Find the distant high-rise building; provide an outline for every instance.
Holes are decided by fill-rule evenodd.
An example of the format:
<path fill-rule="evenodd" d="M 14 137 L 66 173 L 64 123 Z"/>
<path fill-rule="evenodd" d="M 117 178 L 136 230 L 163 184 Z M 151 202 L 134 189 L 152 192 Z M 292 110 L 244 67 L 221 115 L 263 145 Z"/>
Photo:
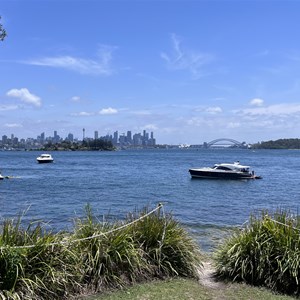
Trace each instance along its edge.
<path fill-rule="evenodd" d="M 120 135 L 119 139 L 119 143 L 122 145 L 124 145 L 126 142 L 126 137 L 124 133 Z"/>
<path fill-rule="evenodd" d="M 18 143 L 19 142 L 17 137 L 13 137 L 12 142 L 13 145 L 17 145 Z"/>
<path fill-rule="evenodd" d="M 133 137 L 133 142 L 134 146 L 141 146 L 142 144 L 142 137 L 140 133 L 136 134 L 134 134 Z"/>
<path fill-rule="evenodd" d="M 94 139 L 97 140 L 98 138 L 98 131 L 95 131 L 94 134 Z"/>
<path fill-rule="evenodd" d="M 2 138 L 2 142 L 5 143 L 7 142 L 8 138 L 6 135 L 3 135 Z"/>
<path fill-rule="evenodd" d="M 114 145 L 117 145 L 119 137 L 118 136 L 118 131 L 115 131 L 113 135 L 113 141 L 112 141 Z"/>
<path fill-rule="evenodd" d="M 131 131 L 127 131 L 127 142 L 131 144 L 132 142 L 132 135 Z"/>
<path fill-rule="evenodd" d="M 41 135 L 37 137 L 37 140 L 42 146 L 45 142 L 45 133 L 43 133 L 45 132 L 41 133 Z"/>
<path fill-rule="evenodd" d="M 85 138 L 85 128 L 83 128 L 83 141 Z"/>
<path fill-rule="evenodd" d="M 55 143 L 59 142 L 60 137 L 59 136 L 57 133 L 57 131 L 54 131 L 53 143 L 54 142 Z"/>
<path fill-rule="evenodd" d="M 74 141 L 74 137 L 72 133 L 69 133 L 67 139 L 68 141 L 73 142 Z"/>

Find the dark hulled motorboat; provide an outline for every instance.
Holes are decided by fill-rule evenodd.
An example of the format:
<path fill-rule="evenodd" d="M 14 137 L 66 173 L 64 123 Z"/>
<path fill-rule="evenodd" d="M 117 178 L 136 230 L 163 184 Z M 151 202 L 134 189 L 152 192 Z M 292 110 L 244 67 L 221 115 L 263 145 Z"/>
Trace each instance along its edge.
<path fill-rule="evenodd" d="M 261 177 L 262 176 L 258 176 L 253 172 L 255 171 L 250 171 L 250 167 L 242 165 L 238 162 L 234 162 L 233 164 L 231 163 L 226 163 L 216 164 L 212 167 L 195 168 L 189 169 L 189 172 L 192 178 L 197 178 L 218 179 L 260 179 Z"/>

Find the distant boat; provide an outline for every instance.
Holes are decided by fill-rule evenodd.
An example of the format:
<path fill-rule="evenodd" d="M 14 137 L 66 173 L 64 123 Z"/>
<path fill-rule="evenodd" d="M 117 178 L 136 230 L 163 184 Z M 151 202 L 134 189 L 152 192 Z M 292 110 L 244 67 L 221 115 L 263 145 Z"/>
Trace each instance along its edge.
<path fill-rule="evenodd" d="M 54 160 L 50 154 L 42 154 L 38 157 L 37 158 L 37 162 L 40 163 L 52 163 Z"/>
<path fill-rule="evenodd" d="M 208 167 L 198 168 L 189 169 L 189 172 L 192 178 L 196 178 L 217 179 L 259 179 L 262 177 L 260 176 L 255 175 L 254 171 L 250 171 L 250 167 L 242 165 L 238 162 L 233 162 L 235 163 L 226 163 L 216 164 L 212 167 Z"/>
<path fill-rule="evenodd" d="M 2 180 L 6 177 L 2 176 L 2 174 L 0 173 L 0 180 Z"/>

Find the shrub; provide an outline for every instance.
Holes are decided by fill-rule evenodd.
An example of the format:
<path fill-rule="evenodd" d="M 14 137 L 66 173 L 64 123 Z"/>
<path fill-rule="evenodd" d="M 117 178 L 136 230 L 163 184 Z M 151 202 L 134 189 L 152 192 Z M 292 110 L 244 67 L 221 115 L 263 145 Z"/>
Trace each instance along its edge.
<path fill-rule="evenodd" d="M 126 285 L 156 277 L 182 276 L 197 277 L 200 260 L 200 253 L 196 244 L 172 217 L 171 215 L 166 216 L 161 212 L 162 206 L 149 212 L 145 209 L 142 213 L 131 214 L 125 221 L 105 222 L 99 222 L 92 213 L 90 206 L 86 206 L 86 217 L 75 220 L 74 232 L 55 233 L 46 231 L 40 223 L 30 223 L 24 230 L 21 225 L 21 216 L 16 220 L 6 220 L 0 228 L 0 299 L 40 300 L 45 299 L 67 299 L 77 294 L 87 292 L 96 292 L 110 288 L 122 287 Z"/>
<path fill-rule="evenodd" d="M 178 222 L 169 214 L 164 215 L 163 206 L 160 210 L 137 223 L 132 228 L 132 235 L 134 240 L 143 251 L 145 260 L 150 268 L 151 276 L 165 277 L 174 276 L 179 276 L 197 278 L 199 267 L 201 267 L 201 257 L 199 247 Z M 130 218 L 137 218 L 133 215 L 128 217 L 130 221 Z M 144 214 L 146 214 L 148 210 L 144 210 Z"/>
<path fill-rule="evenodd" d="M 0 238 L 0 290 L 4 299 L 61 299 L 77 286 L 75 278 L 77 262 L 76 257 L 66 248 L 62 242 L 62 235 L 44 231 L 40 223 L 30 223 L 26 229 L 21 228 L 21 217 L 18 217 L 17 221 L 11 220 L 4 221 Z"/>
<path fill-rule="evenodd" d="M 284 210 L 279 210 L 273 214 L 266 212 L 257 217 L 253 215 L 251 216 L 247 227 L 241 230 L 238 230 L 219 247 L 214 255 L 216 269 L 216 273 L 219 277 L 229 279 L 235 281 L 243 281 L 250 284 L 260 286 L 265 286 L 273 290 L 286 293 L 299 295 L 300 287 L 300 227 L 299 216 L 294 216 Z"/>
<path fill-rule="evenodd" d="M 80 255 L 80 262 L 82 269 L 83 283 L 95 292 L 106 288 L 119 287 L 135 281 L 138 276 L 138 271 L 142 262 L 138 248 L 136 248 L 130 233 L 126 227 L 120 230 L 116 230 L 122 225 L 119 221 L 112 224 L 106 222 L 100 223 L 93 215 L 90 206 L 86 206 L 86 218 L 76 220 L 74 235 L 72 237 L 75 241 L 72 245 L 74 251 Z"/>

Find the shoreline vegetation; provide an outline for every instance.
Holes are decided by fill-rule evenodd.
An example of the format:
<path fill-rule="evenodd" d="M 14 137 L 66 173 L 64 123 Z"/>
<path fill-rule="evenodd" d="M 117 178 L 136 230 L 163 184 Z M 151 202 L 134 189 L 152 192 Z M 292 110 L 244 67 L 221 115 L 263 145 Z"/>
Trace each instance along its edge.
<path fill-rule="evenodd" d="M 251 149 L 300 149 L 300 139 L 296 138 L 292 138 L 290 139 L 279 139 L 274 141 L 272 140 L 267 141 L 254 144 L 251 145 Z"/>
<path fill-rule="evenodd" d="M 63 141 L 58 143 L 54 143 L 50 142 L 44 145 L 44 147 L 40 150 L 47 151 L 113 151 L 117 149 L 112 143 L 111 141 L 107 141 L 100 139 L 94 140 L 85 140 L 79 143 L 77 142 Z M 300 149 L 300 139 L 295 138 L 291 139 L 281 139 L 273 141 L 273 140 L 262 142 L 256 143 L 251 145 L 250 149 Z M 168 148 L 168 145 L 158 145 L 154 148 Z M 235 148 L 235 146 L 232 147 Z"/>
<path fill-rule="evenodd" d="M 44 145 L 44 147 L 40 150 L 45 151 L 112 151 L 116 150 L 111 141 L 106 141 L 101 139 L 97 139 L 95 140 L 91 140 L 85 141 L 85 140 L 80 143 L 76 142 L 65 141 L 58 143 L 54 143 L 50 142 Z"/>
<path fill-rule="evenodd" d="M 173 217 L 170 213 L 165 213 L 163 205 L 159 204 L 154 210 L 145 209 L 128 214 L 123 221 L 117 220 L 110 222 L 105 220 L 99 221 L 93 213 L 90 206 L 86 204 L 85 217 L 74 219 L 74 229 L 70 232 L 60 232 L 54 233 L 45 229 L 42 222 L 31 221 L 25 228 L 20 215 L 17 219 L 4 220 L 0 227 L 0 299 L 33 299 L 87 299 L 85 295 L 93 295 L 88 299 L 105 299 L 106 295 L 119 291 L 138 288 L 151 285 L 171 285 L 175 282 L 189 286 L 197 282 L 199 291 L 203 296 L 187 299 L 212 299 L 206 294 L 213 289 L 219 290 L 222 285 L 242 284 L 249 290 L 254 286 L 285 295 L 300 296 L 300 217 L 281 210 L 271 214 L 266 211 L 257 216 L 252 215 L 244 228 L 237 229 L 219 245 L 209 259 L 214 269 L 213 277 L 219 285 L 215 287 L 200 285 L 198 281 L 205 281 L 204 265 L 207 261 L 207 254 L 202 253 L 199 246 Z M 239 289 L 240 285 L 234 285 L 232 289 Z M 231 293 L 229 288 L 225 293 Z"/>
<path fill-rule="evenodd" d="M 110 151 L 132 149 L 206 149 L 210 149 L 205 146 L 206 142 L 201 145 L 185 145 L 187 146 L 180 145 L 166 144 L 144 145 L 132 145 L 128 144 L 124 145 L 118 144 L 113 144 L 112 141 L 103 139 L 93 139 L 89 138 L 82 141 L 75 140 L 77 141 L 62 140 L 58 142 L 49 141 L 43 145 L 38 145 L 34 144 L 30 145 L 26 145 L 18 143 L 14 144 L 15 143 L 0 144 L 0 151 L 71 151 Z M 244 141 L 241 148 L 234 144 L 226 146 L 216 146 L 216 148 L 237 149 L 235 148 L 248 149 L 279 149 L 300 150 L 300 139 L 296 138 L 289 139 L 284 139 L 265 141 L 260 142 L 247 145 Z"/>

